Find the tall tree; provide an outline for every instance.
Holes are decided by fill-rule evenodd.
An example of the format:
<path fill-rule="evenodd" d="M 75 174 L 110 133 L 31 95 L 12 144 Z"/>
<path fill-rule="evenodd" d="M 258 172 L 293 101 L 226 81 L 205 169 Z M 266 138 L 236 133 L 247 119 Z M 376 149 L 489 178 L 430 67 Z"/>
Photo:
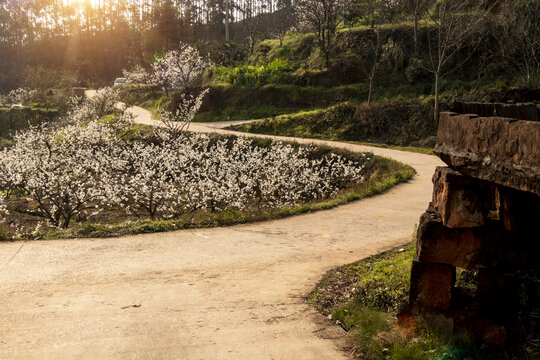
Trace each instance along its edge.
<path fill-rule="evenodd" d="M 419 50 L 418 45 L 418 38 L 419 26 L 420 22 L 426 14 L 426 12 L 433 4 L 435 0 L 405 0 L 403 4 L 405 12 L 413 21 L 413 34 L 415 54 L 417 55 Z"/>
<path fill-rule="evenodd" d="M 469 57 L 461 58 L 456 62 L 452 63 L 460 52 L 466 47 L 475 47 L 473 36 L 479 28 L 497 2 L 488 0 L 437 0 L 433 8 L 426 12 L 432 24 L 425 27 L 427 35 L 427 48 L 420 52 L 424 58 L 423 62 L 425 69 L 434 75 L 434 122 L 438 124 L 440 108 L 440 82 L 442 77 L 460 67 L 467 61 Z"/>
<path fill-rule="evenodd" d="M 503 57 L 510 60 L 510 62 L 515 64 L 525 75 L 524 84 L 531 87 L 540 86 L 540 1 L 536 0 L 514 0 L 505 2 L 504 6 L 500 14 L 500 20 L 503 30 L 503 36 L 500 38 Z"/>
<path fill-rule="evenodd" d="M 301 0 L 296 4 L 296 9 L 299 19 L 303 26 L 315 33 L 315 40 L 317 45 L 324 57 L 325 65 L 328 69 L 330 65 L 330 60 L 333 49 L 337 26 L 343 19 L 343 15 L 349 4 L 348 0 Z"/>
<path fill-rule="evenodd" d="M 176 8 L 174 8 L 171 0 L 161 0 L 158 10 L 157 27 L 158 31 L 162 38 L 165 42 L 165 50 L 169 50 L 171 44 L 177 43 L 178 26 L 179 22 L 178 21 Z"/>
<path fill-rule="evenodd" d="M 296 20 L 296 14 L 295 9 L 292 5 L 291 0 L 278 0 L 277 5 L 277 10 L 274 14 L 273 18 L 274 20 L 272 26 L 273 30 L 273 34 L 278 38 L 281 46 L 282 46 L 283 38 L 286 33 L 292 28 Z"/>
<path fill-rule="evenodd" d="M 394 10 L 398 3 L 386 0 L 364 0 L 358 3 L 360 6 L 357 11 L 368 19 L 371 25 L 371 31 L 365 36 L 360 39 L 356 36 L 356 32 L 351 30 L 347 32 L 348 46 L 351 50 L 357 61 L 361 70 L 368 79 L 368 105 L 372 104 L 371 103 L 375 77 L 380 64 L 383 53 L 383 47 L 390 35 L 390 30 L 383 27 L 383 25 L 387 25 L 393 23 L 395 19 Z"/>

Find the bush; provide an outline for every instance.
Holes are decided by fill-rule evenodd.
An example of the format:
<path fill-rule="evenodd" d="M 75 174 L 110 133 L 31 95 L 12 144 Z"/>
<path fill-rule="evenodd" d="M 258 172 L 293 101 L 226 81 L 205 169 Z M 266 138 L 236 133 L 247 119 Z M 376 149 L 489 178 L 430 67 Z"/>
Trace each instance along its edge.
<path fill-rule="evenodd" d="M 251 86 L 263 85 L 272 82 L 279 82 L 280 77 L 287 73 L 293 71 L 293 69 L 288 62 L 288 61 L 280 59 L 274 59 L 273 61 L 265 65 L 257 66 L 247 65 L 243 65 L 235 67 L 228 67 L 218 66 L 213 69 L 214 80 L 220 82 L 226 82 L 234 85 Z"/>
<path fill-rule="evenodd" d="M 200 43 L 197 47 L 200 53 L 204 54 L 208 53 L 211 62 L 220 66 L 230 67 L 235 66 L 245 61 L 249 53 L 248 47 L 242 44 L 234 42 L 228 42 L 212 41 L 214 42 Z"/>
<path fill-rule="evenodd" d="M 413 84 L 420 80 L 429 80 L 429 73 L 422 66 L 422 61 L 416 58 L 411 58 L 408 65 L 405 70 L 405 75 L 407 80 L 409 84 Z"/>
<path fill-rule="evenodd" d="M 69 90 L 78 83 L 77 77 L 73 74 L 68 72 L 67 70 L 63 70 L 45 67 L 41 65 L 31 67 L 26 67 L 21 76 L 21 85 L 27 88 L 34 89 L 38 92 L 39 96 L 46 97 L 46 93 L 51 89 L 64 89 Z"/>
<path fill-rule="evenodd" d="M 24 108 L 0 109 L 0 139 L 9 139 L 18 131 L 26 128 L 31 125 L 34 126 L 55 120 L 58 116 L 59 112 L 55 110 L 34 109 L 29 107 Z"/>

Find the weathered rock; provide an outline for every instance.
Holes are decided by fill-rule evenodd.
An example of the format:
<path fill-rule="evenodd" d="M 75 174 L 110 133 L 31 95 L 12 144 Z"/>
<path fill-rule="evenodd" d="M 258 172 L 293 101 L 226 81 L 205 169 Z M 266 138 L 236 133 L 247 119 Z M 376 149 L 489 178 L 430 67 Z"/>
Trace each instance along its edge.
<path fill-rule="evenodd" d="M 411 277 L 410 300 L 413 307 L 418 307 L 433 310 L 445 311 L 450 309 L 451 305 L 451 289 L 455 281 L 455 268 L 449 265 L 432 263 L 428 263 L 413 261 L 411 273 Z"/>
<path fill-rule="evenodd" d="M 523 120 L 534 121 L 540 121 L 540 107 L 534 103 L 522 103 L 516 104 L 494 103 L 464 102 L 456 101 L 454 104 L 454 111 L 461 114 L 472 114 L 483 117 L 500 117 Z"/>
<path fill-rule="evenodd" d="M 501 320 L 506 320 L 515 318 L 519 304 L 519 280 L 517 276 L 510 274 L 503 274 L 495 272 L 489 269 L 480 269 L 478 277 L 476 293 L 477 309 L 479 314 L 500 319 Z"/>
<path fill-rule="evenodd" d="M 480 338 L 482 343 L 489 346 L 493 347 L 493 346 L 501 348 L 505 346 L 507 339 L 507 332 L 504 326 L 493 323 L 491 320 L 479 318 L 474 321 L 473 326 L 473 330 L 475 334 Z"/>
<path fill-rule="evenodd" d="M 457 287 L 457 286 L 452 289 L 452 308 L 458 310 L 451 316 L 455 317 L 460 316 L 464 316 L 459 312 L 467 313 L 471 313 L 475 310 L 476 298 L 476 288 L 462 287 Z"/>
<path fill-rule="evenodd" d="M 412 265 L 409 309 L 413 315 L 433 319 L 439 326 L 456 331 L 469 331 L 483 344 L 500 347 L 520 343 L 531 334 L 539 333 L 540 324 L 529 315 L 540 307 L 540 236 L 537 231 L 540 220 L 540 122 L 525 121 L 496 117 L 485 118 L 474 115 L 462 115 L 442 113 L 435 152 L 451 167 L 437 167 L 433 179 L 434 189 L 432 202 L 426 213 L 421 216 L 417 238 L 417 253 Z M 465 104 L 479 114 L 537 118 L 539 114 L 536 105 Z M 462 286 L 455 286 L 455 266 L 478 271 L 478 279 Z"/>
<path fill-rule="evenodd" d="M 469 176 L 519 190 L 528 191 L 540 195 L 540 122 L 524 121 L 516 121 L 511 119 L 494 117 L 486 118 L 468 114 L 462 115 L 451 113 L 441 113 L 435 152 L 443 161 L 456 170 Z"/>
<path fill-rule="evenodd" d="M 447 167 L 437 167 L 433 179 L 434 186 L 433 199 L 433 206 L 435 211 L 442 219 L 443 225 L 448 227 L 455 228 L 477 227 L 484 225 L 489 213 L 492 201 L 491 196 L 492 191 L 490 186 L 484 182 L 463 175 L 458 172 Z"/>
<path fill-rule="evenodd" d="M 482 237 L 482 246 L 478 261 L 479 267 L 486 268 L 491 268 L 500 271 L 513 271 L 527 269 L 534 269 L 540 267 L 540 241 L 537 232 L 523 231 L 505 231 L 500 223 L 498 227 L 493 226 L 480 230 L 476 233 Z"/>
<path fill-rule="evenodd" d="M 475 229 L 454 229 L 443 226 L 443 222 L 432 213 L 426 212 L 421 217 L 417 235 L 417 260 L 423 262 L 429 262 L 446 264 L 469 269 L 475 268 L 478 264 L 481 252 L 482 242 L 482 237 L 475 232 Z"/>
<path fill-rule="evenodd" d="M 537 223 L 540 219 L 540 196 L 533 194 L 517 191 L 509 188 L 499 187 L 497 192 L 499 196 L 499 202 L 498 200 L 500 218 L 506 230 L 512 231 L 527 230 L 531 232 L 535 231 L 538 225 Z"/>

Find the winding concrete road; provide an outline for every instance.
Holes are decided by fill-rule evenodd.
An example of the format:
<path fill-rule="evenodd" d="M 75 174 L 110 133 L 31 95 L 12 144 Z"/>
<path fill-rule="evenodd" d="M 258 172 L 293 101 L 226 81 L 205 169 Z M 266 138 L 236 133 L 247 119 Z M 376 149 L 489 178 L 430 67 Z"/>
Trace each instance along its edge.
<path fill-rule="evenodd" d="M 222 228 L 190 230 L 107 239 L 85 239 L 0 243 L 0 359 L 343 359 L 347 357 L 333 338 L 339 338 L 341 329 L 331 325 L 307 305 L 304 298 L 326 270 L 407 242 L 419 217 L 430 201 L 432 176 L 435 166 L 442 164 L 437 158 L 420 154 L 324 141 L 312 141 L 321 144 L 343 147 L 355 151 L 368 151 L 410 164 L 419 172 L 410 182 L 396 186 L 383 194 L 328 210 L 272 221 Z M 150 114 L 145 109 L 133 108 L 139 122 L 153 124 Z M 192 124 L 191 130 L 226 132 L 203 124 Z"/>

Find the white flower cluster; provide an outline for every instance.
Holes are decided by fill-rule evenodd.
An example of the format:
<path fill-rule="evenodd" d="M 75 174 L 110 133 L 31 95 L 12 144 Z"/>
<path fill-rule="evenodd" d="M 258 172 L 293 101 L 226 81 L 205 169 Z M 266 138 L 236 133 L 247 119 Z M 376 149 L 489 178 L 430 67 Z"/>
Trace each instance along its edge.
<path fill-rule="evenodd" d="M 154 81 L 153 76 L 146 71 L 143 67 L 139 65 L 135 65 L 135 67 L 130 70 L 123 69 L 123 76 L 126 80 L 126 84 L 139 85 L 153 85 Z"/>
<path fill-rule="evenodd" d="M 5 204 L 4 205 L 6 196 L 5 194 L 1 194 L 0 197 L 0 214 L 4 213 L 5 214 L 9 214 L 9 210 L 8 212 L 7 207 Z"/>
<path fill-rule="evenodd" d="M 334 154 L 317 159 L 310 147 L 295 148 L 275 141 L 271 147 L 258 147 L 245 138 L 217 140 L 204 134 L 181 134 L 175 137 L 164 131 L 158 136 L 132 142 L 119 140 L 118 129 L 98 121 L 91 121 L 83 125 L 76 124 L 57 129 L 33 128 L 16 136 L 14 147 L 0 151 L 0 193 L 7 194 L 14 190 L 25 195 L 37 205 L 37 211 L 53 225 L 67 227 L 74 217 L 82 218 L 96 213 L 106 207 L 118 207 L 136 216 L 148 215 L 152 218 L 172 218 L 200 210 L 219 211 L 228 208 L 263 211 L 272 208 L 294 205 L 327 197 L 352 182 L 362 182 L 363 164 L 355 163 Z M 0 200 L 0 204 L 6 201 L 5 194 Z"/>
<path fill-rule="evenodd" d="M 81 99 L 82 98 L 70 98 L 68 105 L 69 109 L 64 117 L 65 121 L 71 123 L 78 123 L 100 118 L 105 115 L 113 113 L 119 100 L 119 90 L 109 87 L 105 87 L 96 91 L 94 96 Z"/>
<path fill-rule="evenodd" d="M 169 134 L 173 137 L 178 136 L 182 131 L 186 130 L 196 114 L 202 105 L 203 100 L 205 96 L 209 91 L 209 89 L 205 89 L 196 97 L 191 96 L 187 97 L 185 94 L 181 94 L 181 98 L 177 109 L 173 111 L 168 111 L 164 109 L 159 110 L 160 119 Z"/>
<path fill-rule="evenodd" d="M 15 191 L 25 193 L 28 199 L 36 202 L 39 213 L 54 225 L 67 227 L 73 217 L 80 214 L 105 202 L 107 186 L 111 181 L 109 168 L 110 162 L 114 157 L 114 143 L 120 144 L 113 129 L 106 125 L 96 121 L 92 121 L 84 126 L 78 124 L 52 130 L 42 127 L 32 128 L 15 136 L 15 146 L 0 151 L 0 190 L 6 194 Z"/>
<path fill-rule="evenodd" d="M 153 81 L 167 90 L 172 90 L 184 87 L 200 75 L 210 64 L 206 59 L 202 58 L 196 49 L 186 44 L 180 43 L 178 50 L 172 50 L 167 52 L 164 56 L 153 63 Z"/>
<path fill-rule="evenodd" d="M 251 207 L 259 210 L 287 206 L 323 198 L 332 194 L 339 189 L 349 183 L 362 180 L 363 167 L 335 155 L 316 160 L 310 160 L 311 148 L 302 148 L 295 150 L 292 146 L 274 142 L 270 148 L 256 147 L 251 141 L 243 138 L 215 141 L 207 135 L 201 134 L 183 135 L 179 137 L 167 139 L 160 145 L 144 145 L 141 141 L 125 148 L 120 157 L 126 161 L 129 168 L 118 168 L 115 194 L 121 199 L 123 207 L 135 213 L 143 209 L 152 217 L 175 217 L 198 210 L 218 211 L 227 208 L 245 210 Z"/>
<path fill-rule="evenodd" d="M 159 85 L 167 91 L 179 89 L 185 87 L 202 73 L 206 67 L 210 66 L 210 62 L 202 57 L 197 50 L 189 45 L 183 43 L 179 43 L 178 50 L 173 50 L 169 51 L 162 57 L 155 59 L 150 72 L 146 71 L 142 66 L 137 65 L 131 70 L 123 69 L 123 75 L 126 79 L 126 83 L 138 86 L 149 85 Z"/>
<path fill-rule="evenodd" d="M 9 105 L 15 104 L 19 104 L 23 102 L 30 97 L 37 91 L 23 88 L 18 88 L 13 90 L 12 90 L 6 94 L 2 95 L 0 95 L 0 104 Z"/>

